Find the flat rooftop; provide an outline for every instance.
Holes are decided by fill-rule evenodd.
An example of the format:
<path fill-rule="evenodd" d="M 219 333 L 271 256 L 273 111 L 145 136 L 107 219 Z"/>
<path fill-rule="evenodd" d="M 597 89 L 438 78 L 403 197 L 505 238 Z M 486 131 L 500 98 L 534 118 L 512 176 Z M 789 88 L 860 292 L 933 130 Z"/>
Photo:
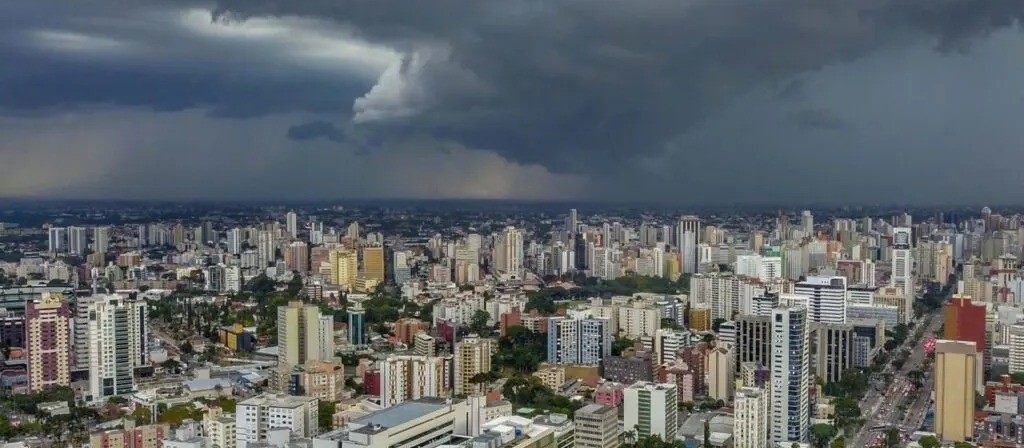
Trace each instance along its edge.
<path fill-rule="evenodd" d="M 365 416 L 351 420 L 351 424 L 372 426 L 379 425 L 385 428 L 391 428 L 410 421 L 414 419 L 444 408 L 448 406 L 446 399 L 436 398 L 425 398 L 401 403 L 392 407 L 371 413 Z"/>

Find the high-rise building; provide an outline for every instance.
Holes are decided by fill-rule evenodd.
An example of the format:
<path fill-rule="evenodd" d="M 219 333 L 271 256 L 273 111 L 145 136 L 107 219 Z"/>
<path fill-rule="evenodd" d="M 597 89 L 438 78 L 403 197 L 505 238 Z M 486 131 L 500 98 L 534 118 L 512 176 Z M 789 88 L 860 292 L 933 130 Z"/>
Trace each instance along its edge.
<path fill-rule="evenodd" d="M 491 371 L 491 358 L 496 347 L 493 340 L 486 338 L 481 338 L 473 333 L 463 339 L 456 342 L 454 353 L 454 394 L 459 395 L 469 395 L 477 392 L 477 385 L 470 380 L 477 374 Z"/>
<path fill-rule="evenodd" d="M 734 448 L 764 448 L 767 444 L 769 417 L 769 394 L 765 389 L 757 387 L 743 387 L 736 391 L 733 407 L 734 411 L 734 425 L 733 440 Z"/>
<path fill-rule="evenodd" d="M 257 232 L 257 259 L 258 267 L 264 268 L 272 264 L 276 259 L 276 251 L 277 247 L 275 235 L 272 231 L 266 230 L 261 230 Z"/>
<path fill-rule="evenodd" d="M 341 249 L 333 250 L 329 253 L 329 261 L 331 265 L 331 283 L 343 287 L 350 289 L 354 288 L 356 280 L 358 276 L 358 259 L 357 254 L 354 250 Z"/>
<path fill-rule="evenodd" d="M 968 341 L 938 340 L 935 345 L 935 386 L 935 432 L 942 441 L 969 441 L 973 436 L 975 408 L 975 387 L 978 358 L 975 343 Z"/>
<path fill-rule="evenodd" d="M 611 355 L 612 329 L 611 319 L 605 318 L 577 319 L 561 317 L 553 317 L 548 320 L 547 330 L 548 338 L 548 362 L 556 364 L 573 364 L 598 365 L 606 357 Z"/>
<path fill-rule="evenodd" d="M 621 444 L 620 440 L 621 432 L 618 422 L 616 407 L 599 404 L 589 404 L 575 411 L 574 415 L 575 427 L 575 433 L 574 448 L 618 448 Z"/>
<path fill-rule="evenodd" d="M 344 398 L 345 384 L 344 366 L 340 363 L 327 361 L 310 361 L 293 370 L 290 391 L 291 395 L 302 395 L 314 397 L 327 402 L 338 402 Z"/>
<path fill-rule="evenodd" d="M 805 236 L 814 236 L 814 219 L 812 214 L 810 210 L 803 210 L 801 217 L 802 230 Z"/>
<path fill-rule="evenodd" d="M 734 355 L 732 347 L 727 344 L 720 344 L 720 345 L 708 351 L 705 357 L 706 373 L 706 379 L 709 397 L 718 400 L 722 400 L 726 402 L 732 398 L 735 385 L 734 377 L 736 369 L 734 363 Z"/>
<path fill-rule="evenodd" d="M 818 378 L 827 383 L 839 382 L 844 372 L 853 367 L 854 353 L 854 329 L 852 324 L 817 324 L 812 326 L 812 344 L 815 372 Z"/>
<path fill-rule="evenodd" d="M 350 304 L 348 308 L 348 340 L 350 345 L 357 346 L 361 346 L 366 344 L 365 323 L 365 310 L 359 302 L 355 302 Z"/>
<path fill-rule="evenodd" d="M 494 248 L 494 261 L 495 269 L 500 273 L 514 276 L 518 278 L 522 275 L 523 261 L 523 236 L 522 231 L 511 226 L 507 226 L 497 237 Z"/>
<path fill-rule="evenodd" d="M 775 308 L 772 313 L 771 362 L 771 415 L 772 421 L 770 426 L 771 442 L 776 443 L 803 442 L 808 440 L 810 425 L 810 405 L 809 390 L 811 386 L 808 316 L 806 308 L 799 306 Z"/>
<path fill-rule="evenodd" d="M 413 355 L 391 355 L 384 359 L 377 361 L 376 366 L 380 374 L 381 406 L 390 407 L 406 401 L 430 397 L 443 397 L 449 394 L 446 376 L 449 370 L 450 359 L 440 357 Z"/>
<path fill-rule="evenodd" d="M 104 226 L 93 228 L 93 251 L 96 253 L 106 253 L 109 248 L 110 227 Z"/>
<path fill-rule="evenodd" d="M 68 246 L 68 253 L 72 255 L 80 256 L 84 255 L 88 247 L 86 229 L 82 227 L 77 227 L 73 226 L 67 228 Z"/>
<path fill-rule="evenodd" d="M 986 306 L 981 303 L 974 303 L 969 296 L 954 295 L 951 301 L 945 305 L 944 314 L 944 339 L 975 342 L 978 354 L 984 353 L 986 349 Z"/>
<path fill-rule="evenodd" d="M 910 295 L 914 294 L 913 268 L 914 264 L 912 252 L 912 233 L 910 228 L 902 227 L 893 228 L 893 239 L 892 262 L 891 283 L 902 290 L 906 294 Z"/>
<path fill-rule="evenodd" d="M 293 211 L 289 211 L 286 215 L 286 230 L 288 234 L 289 238 L 295 239 L 298 235 L 298 231 L 297 214 Z"/>
<path fill-rule="evenodd" d="M 296 271 L 301 274 L 305 274 L 309 272 L 309 250 L 308 245 L 304 242 L 298 241 L 294 241 L 288 245 L 284 254 L 285 262 L 287 269 L 291 271 Z"/>
<path fill-rule="evenodd" d="M 124 428 L 101 431 L 90 433 L 90 447 L 116 448 L 160 448 L 165 445 L 160 441 L 171 433 L 168 423 L 136 426 L 133 419 L 125 419 Z"/>
<path fill-rule="evenodd" d="M 242 251 L 243 234 L 241 228 L 231 228 L 227 233 L 227 248 L 228 252 L 234 255 L 239 255 Z"/>
<path fill-rule="evenodd" d="M 236 443 L 238 448 L 247 448 L 267 440 L 268 431 L 281 428 L 289 430 L 292 435 L 302 438 L 309 438 L 319 433 L 318 412 L 318 399 L 314 397 L 264 394 L 237 403 L 235 415 L 236 421 Z"/>
<path fill-rule="evenodd" d="M 70 382 L 70 372 L 72 365 L 71 343 L 72 329 L 72 310 L 62 294 L 43 292 L 41 299 L 26 301 L 25 316 L 25 343 L 29 382 L 29 390 L 37 393 L 53 386 L 68 386 Z"/>
<path fill-rule="evenodd" d="M 569 210 L 569 213 L 566 219 L 565 229 L 568 234 L 575 234 L 578 230 L 578 217 L 577 210 L 574 208 Z"/>
<path fill-rule="evenodd" d="M 771 316 L 762 316 L 740 315 L 735 322 L 735 361 L 737 367 L 745 363 L 755 363 L 765 366 L 770 366 L 772 358 L 771 352 L 772 330 Z"/>
<path fill-rule="evenodd" d="M 670 383 L 660 383 L 638 382 L 623 390 L 624 428 L 635 431 L 637 439 L 655 435 L 660 436 L 662 440 L 675 441 L 678 427 L 677 416 L 677 385 Z"/>
<path fill-rule="evenodd" d="M 55 254 L 67 252 L 67 229 L 63 227 L 50 227 L 48 233 L 48 251 Z"/>
<path fill-rule="evenodd" d="M 362 249 L 363 261 L 363 276 L 368 279 L 376 280 L 380 282 L 384 282 L 385 278 L 384 247 L 380 246 L 367 246 Z"/>
<path fill-rule="evenodd" d="M 289 386 L 288 381 L 291 377 L 291 372 L 294 367 L 310 361 L 329 361 L 333 359 L 334 348 L 333 335 L 333 316 L 320 314 L 320 310 L 316 305 L 293 301 L 287 305 L 278 307 L 277 321 L 278 337 L 278 358 L 277 381 L 278 390 L 286 392 Z"/>
<path fill-rule="evenodd" d="M 845 277 L 837 276 L 826 277 L 820 276 L 812 276 L 796 283 L 794 291 L 796 295 L 807 297 L 807 312 L 810 322 L 841 324 L 846 322 L 847 285 Z"/>
<path fill-rule="evenodd" d="M 683 274 L 692 274 L 697 272 L 698 262 L 698 246 L 696 240 L 697 234 L 690 231 L 682 231 L 679 236 L 680 244 L 679 248 L 681 260 L 682 270 Z"/>
<path fill-rule="evenodd" d="M 110 295 L 93 295 L 86 305 L 89 382 L 89 394 L 86 400 L 94 402 L 105 401 L 107 397 L 129 393 L 133 390 L 135 369 L 149 366 L 149 353 L 146 346 L 149 332 L 147 303 L 143 300 L 112 294 Z"/>

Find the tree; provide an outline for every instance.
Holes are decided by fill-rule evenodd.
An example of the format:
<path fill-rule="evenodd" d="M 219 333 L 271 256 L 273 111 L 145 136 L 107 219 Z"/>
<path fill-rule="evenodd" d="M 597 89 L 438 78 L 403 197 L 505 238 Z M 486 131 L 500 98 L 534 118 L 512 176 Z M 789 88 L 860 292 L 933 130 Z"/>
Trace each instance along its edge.
<path fill-rule="evenodd" d="M 835 427 L 829 424 L 820 423 L 812 426 L 811 429 L 812 439 L 816 448 L 826 448 L 830 440 L 837 435 L 838 431 Z"/>
<path fill-rule="evenodd" d="M 621 356 L 622 352 L 627 349 L 631 348 L 635 345 L 635 341 L 629 338 L 616 336 L 613 342 L 611 347 L 612 355 L 617 356 Z"/>
<path fill-rule="evenodd" d="M 845 448 L 845 438 L 842 436 L 836 438 L 831 442 L 830 447 L 831 448 Z"/>
<path fill-rule="evenodd" d="M 135 409 L 130 415 L 135 421 L 137 425 L 147 425 L 152 423 L 152 413 L 148 407 L 139 405 Z"/>
<path fill-rule="evenodd" d="M 901 440 L 901 436 L 898 428 L 890 427 L 885 432 L 885 444 L 887 448 L 899 448 Z"/>
<path fill-rule="evenodd" d="M 921 438 L 918 442 L 922 448 L 941 448 L 941 443 L 935 436 L 929 435 L 930 436 L 925 436 Z"/>
<path fill-rule="evenodd" d="M 321 430 L 322 431 L 333 429 L 333 416 L 335 412 L 335 403 L 323 400 L 318 401 L 318 423 Z"/>
<path fill-rule="evenodd" d="M 491 314 L 485 310 L 476 310 L 473 314 L 470 321 L 470 330 L 473 332 L 485 337 L 489 336 L 492 330 L 487 324 Z"/>
<path fill-rule="evenodd" d="M 953 446 L 953 448 L 976 448 L 974 447 L 976 446 L 966 442 L 955 442 Z"/>

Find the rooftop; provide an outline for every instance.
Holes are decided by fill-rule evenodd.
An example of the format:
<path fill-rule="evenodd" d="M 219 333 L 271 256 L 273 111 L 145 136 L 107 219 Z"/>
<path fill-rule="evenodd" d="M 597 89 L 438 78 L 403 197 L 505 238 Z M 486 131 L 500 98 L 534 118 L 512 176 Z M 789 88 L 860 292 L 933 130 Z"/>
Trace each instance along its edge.
<path fill-rule="evenodd" d="M 428 398 L 404 402 L 389 408 L 374 412 L 366 416 L 353 419 L 351 423 L 357 425 L 364 425 L 369 426 L 380 425 L 381 427 L 388 428 L 394 427 L 430 413 L 444 408 L 448 406 L 446 400 L 440 399 Z"/>

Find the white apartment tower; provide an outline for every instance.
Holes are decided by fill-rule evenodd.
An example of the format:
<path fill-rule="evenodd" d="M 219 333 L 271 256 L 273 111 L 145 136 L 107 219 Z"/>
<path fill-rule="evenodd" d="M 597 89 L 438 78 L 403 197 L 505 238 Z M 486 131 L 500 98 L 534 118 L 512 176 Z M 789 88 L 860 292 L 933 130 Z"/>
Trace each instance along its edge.
<path fill-rule="evenodd" d="M 816 323 L 824 323 L 841 324 L 846 322 L 846 312 L 847 290 L 846 278 L 839 276 L 826 277 L 812 276 L 796 283 L 794 291 L 795 295 L 807 297 L 807 308 L 809 320 Z"/>
<path fill-rule="evenodd" d="M 377 362 L 377 368 L 380 372 L 381 406 L 390 407 L 409 400 L 414 400 L 427 397 L 442 397 L 448 394 L 445 377 L 448 370 L 446 364 L 449 360 L 441 357 L 414 355 L 396 355 Z"/>
<path fill-rule="evenodd" d="M 247 448 L 266 441 L 269 430 L 282 428 L 287 429 L 295 436 L 302 438 L 309 438 L 319 433 L 318 416 L 318 408 L 319 400 L 313 397 L 264 394 L 237 403 L 235 416 L 236 442 L 238 448 Z"/>
<path fill-rule="evenodd" d="M 635 430 L 638 439 L 654 435 L 660 436 L 662 440 L 675 441 L 678 427 L 677 416 L 677 386 L 673 383 L 660 383 L 638 382 L 624 389 L 623 403 L 624 409 L 624 423 L 623 427 L 627 430 Z"/>
<path fill-rule="evenodd" d="M 135 298 L 112 294 L 112 295 L 93 295 L 84 310 L 87 316 L 86 335 L 88 343 L 89 395 L 87 399 L 93 402 L 105 401 L 110 396 L 132 393 L 134 386 L 134 370 L 149 365 L 148 351 L 146 346 L 148 333 L 148 312 L 146 302 Z"/>
<path fill-rule="evenodd" d="M 898 227 L 893 229 L 893 240 L 891 284 L 901 289 L 905 295 L 912 295 L 914 287 L 913 273 L 912 236 L 911 229 L 904 227 Z"/>
<path fill-rule="evenodd" d="M 771 372 L 771 422 L 770 426 L 771 442 L 776 443 L 804 442 L 808 439 L 810 424 L 810 408 L 809 389 L 811 385 L 810 370 L 810 348 L 808 314 L 806 308 L 798 306 L 774 308 L 772 313 L 771 330 L 770 368 Z"/>

